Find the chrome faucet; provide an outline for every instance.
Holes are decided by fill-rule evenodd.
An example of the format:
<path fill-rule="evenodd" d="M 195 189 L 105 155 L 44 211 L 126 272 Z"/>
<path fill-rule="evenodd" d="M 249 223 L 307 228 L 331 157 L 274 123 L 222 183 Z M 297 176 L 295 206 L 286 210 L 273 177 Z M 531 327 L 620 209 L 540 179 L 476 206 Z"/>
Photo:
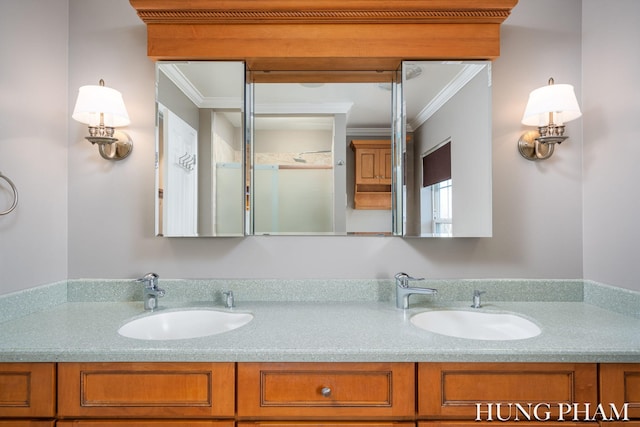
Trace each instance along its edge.
<path fill-rule="evenodd" d="M 223 291 L 224 301 L 225 308 L 229 308 L 230 309 L 235 307 L 235 304 L 233 291 L 229 290 L 230 291 Z"/>
<path fill-rule="evenodd" d="M 437 294 L 437 290 L 431 288 L 409 287 L 409 281 L 415 281 L 424 280 L 424 278 L 414 278 L 405 273 L 401 272 L 395 275 L 396 285 L 396 308 L 407 309 L 409 305 L 409 296 L 413 294 L 423 294 L 432 295 Z"/>
<path fill-rule="evenodd" d="M 144 310 L 152 311 L 158 307 L 158 298 L 165 296 L 165 290 L 158 287 L 158 280 L 159 276 L 155 273 L 148 273 L 141 278 L 140 278 L 135 281 L 144 283 L 143 296 Z"/>
<path fill-rule="evenodd" d="M 473 301 L 471 307 L 474 308 L 481 308 L 481 295 L 486 293 L 486 291 L 484 291 L 474 290 L 473 297 Z"/>

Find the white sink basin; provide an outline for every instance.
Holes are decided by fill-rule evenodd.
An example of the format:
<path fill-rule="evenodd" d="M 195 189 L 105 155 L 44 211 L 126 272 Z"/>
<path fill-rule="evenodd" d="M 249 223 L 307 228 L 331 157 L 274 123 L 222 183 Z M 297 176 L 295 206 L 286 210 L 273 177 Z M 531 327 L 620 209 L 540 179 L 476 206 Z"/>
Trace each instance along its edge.
<path fill-rule="evenodd" d="M 541 333 L 541 329 L 534 323 L 518 315 L 506 313 L 493 313 L 480 311 L 458 310 L 438 310 L 419 313 L 410 318 L 411 323 L 419 328 L 438 334 L 461 338 L 481 340 L 515 340 L 535 337 Z"/>
<path fill-rule="evenodd" d="M 203 337 L 223 333 L 241 327 L 254 319 L 252 314 L 199 309 L 164 311 L 131 320 L 122 326 L 118 331 L 120 335 L 130 338 L 145 340 L 171 340 Z"/>

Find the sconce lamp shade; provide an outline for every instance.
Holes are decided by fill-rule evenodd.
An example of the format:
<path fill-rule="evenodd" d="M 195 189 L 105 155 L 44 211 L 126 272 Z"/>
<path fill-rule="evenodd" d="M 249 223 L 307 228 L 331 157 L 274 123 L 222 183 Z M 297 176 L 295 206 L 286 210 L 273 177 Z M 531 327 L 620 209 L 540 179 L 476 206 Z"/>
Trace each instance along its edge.
<path fill-rule="evenodd" d="M 89 85 L 80 87 L 72 117 L 76 121 L 88 125 L 88 131 L 89 135 L 84 138 L 93 144 L 97 144 L 100 155 L 107 160 L 121 160 L 127 157 L 132 151 L 133 144 L 127 133 L 120 131 L 116 132 L 114 128 L 128 125 L 130 121 L 121 93 L 114 89 L 104 86 L 104 82 L 101 78 L 98 85 Z"/>
<path fill-rule="evenodd" d="M 101 112 L 103 115 L 103 125 L 109 127 L 117 127 L 129 125 L 130 121 L 121 93 L 114 89 L 108 87 L 95 85 L 88 85 L 80 87 L 72 117 L 76 121 L 92 126 L 98 126 L 101 122 Z"/>
<path fill-rule="evenodd" d="M 534 90 L 530 93 L 527 105 L 522 120 L 522 124 L 532 126 L 545 126 L 549 125 L 550 113 L 554 113 L 552 119 L 555 125 L 561 125 L 582 116 L 575 94 L 573 86 L 569 84 L 550 84 Z"/>

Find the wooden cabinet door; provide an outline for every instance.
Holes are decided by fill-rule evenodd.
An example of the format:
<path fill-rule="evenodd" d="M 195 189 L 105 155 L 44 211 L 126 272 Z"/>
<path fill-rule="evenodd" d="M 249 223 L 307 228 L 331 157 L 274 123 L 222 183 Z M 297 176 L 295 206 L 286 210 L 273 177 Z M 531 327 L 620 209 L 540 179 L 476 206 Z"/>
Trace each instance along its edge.
<path fill-rule="evenodd" d="M 240 363 L 238 367 L 238 418 L 243 419 L 372 419 L 378 420 L 391 419 L 413 419 L 415 412 L 415 365 L 411 363 Z"/>
<path fill-rule="evenodd" d="M 391 159 L 391 148 L 386 149 L 382 148 L 359 148 L 355 150 L 356 174 L 356 184 L 391 184 L 392 164 Z"/>
<path fill-rule="evenodd" d="M 616 408 L 620 409 L 624 403 L 628 403 L 628 415 L 630 419 L 640 419 L 640 364 L 615 364 L 600 364 L 600 370 L 599 374 L 600 382 L 600 400 L 603 405 L 615 404 Z"/>
<path fill-rule="evenodd" d="M 640 427 L 640 421 L 614 421 L 610 422 L 601 422 L 599 423 L 600 427 Z"/>
<path fill-rule="evenodd" d="M 43 418 L 55 416 L 55 363 L 0 363 L 0 417 L 6 418 L 10 417 Z"/>
<path fill-rule="evenodd" d="M 500 422 L 496 423 L 496 421 L 488 422 L 464 421 L 422 421 L 417 423 L 417 427 L 488 427 L 498 425 L 502 427 L 599 427 L 598 422 L 588 422 L 546 421 L 542 423 L 538 421 L 522 421 Z M 640 426 L 629 426 L 627 427 L 640 427 Z M 618 427 L 624 427 L 622 426 L 615 426 Z"/>
<path fill-rule="evenodd" d="M 234 417 L 235 407 L 235 363 L 180 363 L 60 363 L 58 367 L 58 412 L 61 417 L 92 417 L 97 418 L 120 417 L 194 418 L 203 417 Z"/>
<path fill-rule="evenodd" d="M 355 176 L 357 184 L 377 184 L 379 181 L 379 161 L 378 150 L 373 148 L 358 148 L 355 153 L 356 157 L 355 164 L 356 176 Z"/>
<path fill-rule="evenodd" d="M 238 422 L 236 427 L 415 427 L 415 422 L 373 421 L 331 421 L 327 422 L 297 421 L 257 421 L 253 422 Z"/>
<path fill-rule="evenodd" d="M 597 364 L 545 363 L 420 363 L 418 369 L 418 417 L 430 419 L 453 419 L 474 421 L 478 413 L 477 404 L 481 404 L 480 411 L 487 410 L 487 403 L 516 404 L 549 403 L 555 420 L 558 414 L 557 403 L 597 405 Z"/>
<path fill-rule="evenodd" d="M 381 183 L 390 185 L 392 182 L 392 160 L 391 147 L 386 149 L 381 149 L 379 157 L 380 161 L 379 168 L 380 169 Z"/>
<path fill-rule="evenodd" d="M 16 420 L 4 421 L 0 420 L 0 427 L 54 427 L 54 421 L 36 420 Z"/>
<path fill-rule="evenodd" d="M 57 422 L 56 427 L 143 427 L 234 427 L 234 421 L 192 420 L 66 420 Z"/>

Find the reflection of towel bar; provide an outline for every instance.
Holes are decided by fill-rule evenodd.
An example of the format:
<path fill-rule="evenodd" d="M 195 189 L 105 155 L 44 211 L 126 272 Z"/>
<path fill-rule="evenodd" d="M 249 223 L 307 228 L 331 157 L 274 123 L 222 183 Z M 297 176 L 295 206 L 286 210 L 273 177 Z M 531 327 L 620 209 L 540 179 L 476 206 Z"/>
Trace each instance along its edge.
<path fill-rule="evenodd" d="M 14 198 L 13 202 L 9 209 L 5 211 L 0 211 L 0 215 L 5 215 L 13 211 L 17 205 L 18 201 L 18 192 L 16 187 L 12 181 L 6 176 L 1 173 L 3 172 L 0 172 L 0 178 L 4 179 L 10 186 L 11 187 L 13 192 Z"/>

